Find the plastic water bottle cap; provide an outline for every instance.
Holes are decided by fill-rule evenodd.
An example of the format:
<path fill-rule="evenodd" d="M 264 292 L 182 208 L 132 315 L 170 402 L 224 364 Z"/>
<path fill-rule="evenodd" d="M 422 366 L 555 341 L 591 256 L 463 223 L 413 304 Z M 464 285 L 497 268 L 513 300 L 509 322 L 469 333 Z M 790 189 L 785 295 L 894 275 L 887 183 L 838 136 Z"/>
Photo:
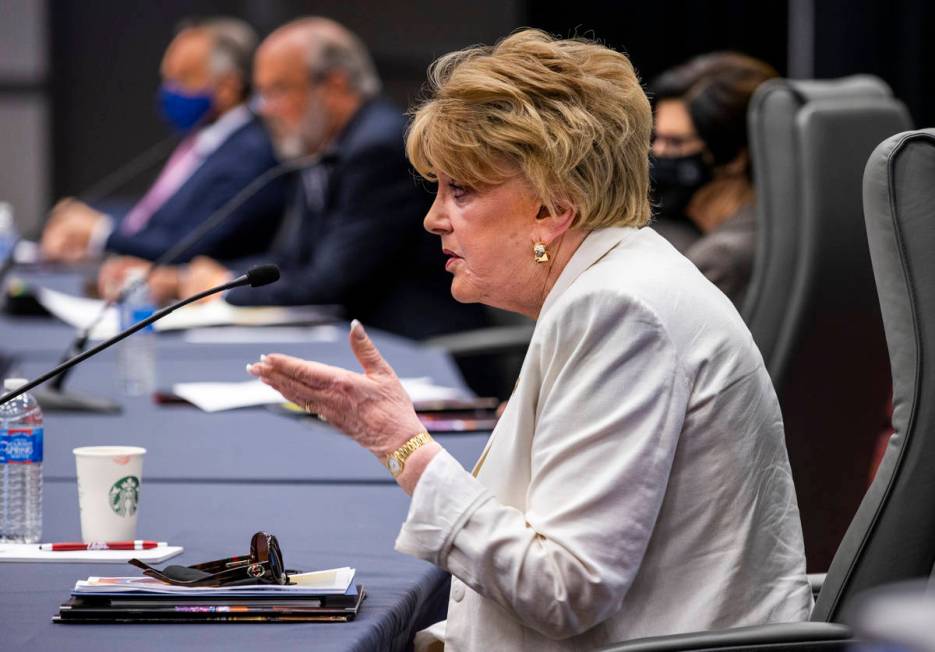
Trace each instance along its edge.
<path fill-rule="evenodd" d="M 28 380 L 23 378 L 8 378 L 4 380 L 4 390 L 8 392 L 17 390 L 28 382 Z"/>

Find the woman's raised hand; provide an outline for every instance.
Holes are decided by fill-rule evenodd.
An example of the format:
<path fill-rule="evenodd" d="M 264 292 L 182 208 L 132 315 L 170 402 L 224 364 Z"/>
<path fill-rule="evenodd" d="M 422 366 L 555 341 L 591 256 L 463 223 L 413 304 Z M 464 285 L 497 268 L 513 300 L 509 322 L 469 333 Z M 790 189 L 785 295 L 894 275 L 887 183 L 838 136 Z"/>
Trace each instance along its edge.
<path fill-rule="evenodd" d="M 247 371 L 278 391 L 288 399 L 312 413 L 316 413 L 376 455 L 382 461 L 390 454 L 424 429 L 416 414 L 411 401 L 394 371 L 383 358 L 358 321 L 353 320 L 349 336 L 350 346 L 362 368 L 362 374 L 336 367 L 280 354 L 265 355 L 259 362 L 247 366 Z"/>

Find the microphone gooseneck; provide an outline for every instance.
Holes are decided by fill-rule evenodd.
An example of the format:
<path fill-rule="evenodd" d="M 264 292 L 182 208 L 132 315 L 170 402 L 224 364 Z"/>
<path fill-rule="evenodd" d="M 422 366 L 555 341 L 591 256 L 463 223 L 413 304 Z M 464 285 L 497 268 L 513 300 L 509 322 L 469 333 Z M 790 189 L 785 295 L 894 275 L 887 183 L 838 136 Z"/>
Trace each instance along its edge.
<path fill-rule="evenodd" d="M 7 393 L 0 397 L 0 406 L 9 401 L 91 357 L 180 308 L 184 306 L 216 293 L 237 287 L 248 285 L 255 287 L 275 282 L 279 277 L 279 269 L 274 265 L 264 265 L 252 269 L 246 274 L 242 275 L 227 283 L 208 289 L 186 298 L 156 312 L 149 317 L 138 322 L 111 338 L 94 347 L 76 355 L 63 362 L 53 369 L 17 389 Z"/>

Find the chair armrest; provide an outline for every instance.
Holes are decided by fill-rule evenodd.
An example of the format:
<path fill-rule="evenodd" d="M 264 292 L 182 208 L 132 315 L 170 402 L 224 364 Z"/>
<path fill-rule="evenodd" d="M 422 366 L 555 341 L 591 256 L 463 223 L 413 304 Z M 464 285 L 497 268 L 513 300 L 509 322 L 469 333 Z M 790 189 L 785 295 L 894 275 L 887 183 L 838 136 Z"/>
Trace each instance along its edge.
<path fill-rule="evenodd" d="M 736 651 L 768 650 L 772 652 L 814 650 L 844 650 L 854 642 L 850 628 L 840 624 L 816 622 L 801 622 L 747 627 L 637 639 L 614 644 L 600 648 L 603 652 L 659 652 L 727 650 Z"/>
<path fill-rule="evenodd" d="M 490 355 L 514 352 L 524 353 L 529 344 L 534 327 L 533 323 L 521 325 L 484 328 L 430 338 L 424 341 L 425 345 L 446 350 L 450 354 L 455 357 L 463 357 L 483 355 Z"/>
<path fill-rule="evenodd" d="M 826 577 L 826 573 L 813 573 L 811 574 L 807 574 L 807 577 L 811 590 L 814 599 L 816 600 L 823 586 Z"/>

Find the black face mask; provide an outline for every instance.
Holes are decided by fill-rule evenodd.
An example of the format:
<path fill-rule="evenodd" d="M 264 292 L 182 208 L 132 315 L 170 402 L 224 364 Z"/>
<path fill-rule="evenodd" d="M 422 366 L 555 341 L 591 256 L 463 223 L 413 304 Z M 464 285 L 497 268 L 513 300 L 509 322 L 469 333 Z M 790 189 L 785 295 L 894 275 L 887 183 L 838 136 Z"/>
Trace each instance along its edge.
<path fill-rule="evenodd" d="M 712 179 L 712 171 L 710 166 L 705 160 L 702 152 L 693 155 L 677 157 L 653 157 L 650 171 L 653 197 L 653 205 L 657 207 L 657 213 L 662 216 L 675 218 L 684 216 L 684 211 L 695 192 Z"/>

